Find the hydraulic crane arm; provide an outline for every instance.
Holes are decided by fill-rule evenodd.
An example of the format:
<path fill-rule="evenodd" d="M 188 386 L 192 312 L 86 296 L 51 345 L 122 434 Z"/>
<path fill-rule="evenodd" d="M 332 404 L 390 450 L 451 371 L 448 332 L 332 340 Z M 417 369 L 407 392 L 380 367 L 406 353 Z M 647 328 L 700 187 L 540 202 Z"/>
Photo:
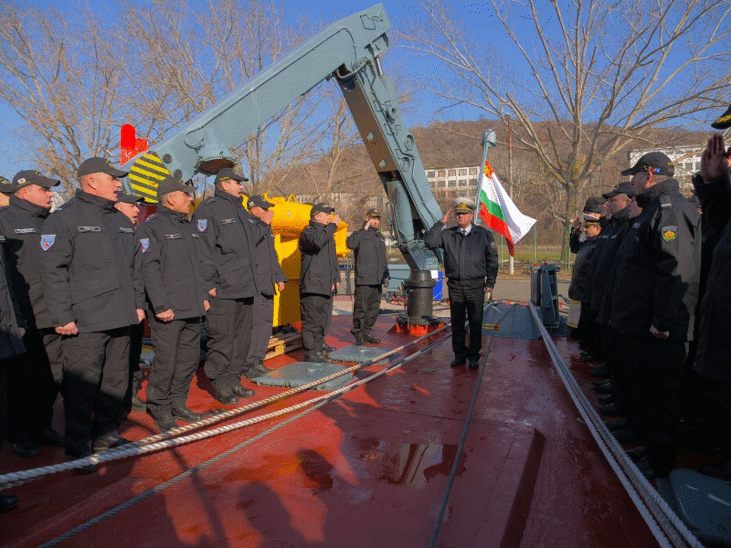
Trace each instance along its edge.
<path fill-rule="evenodd" d="M 222 168 L 234 165 L 229 150 L 245 141 L 248 135 L 322 80 L 334 77 L 339 84 L 373 163 L 393 207 L 397 233 L 402 252 L 413 270 L 437 269 L 438 257 L 423 245 L 423 233 L 442 217 L 441 211 L 432 194 L 413 138 L 401 117 L 400 108 L 390 80 L 381 73 L 379 58 L 387 49 L 390 25 L 383 5 L 379 4 L 333 24 L 198 116 L 183 129 L 153 149 L 170 173 L 188 181 L 196 172 L 215 174 Z"/>

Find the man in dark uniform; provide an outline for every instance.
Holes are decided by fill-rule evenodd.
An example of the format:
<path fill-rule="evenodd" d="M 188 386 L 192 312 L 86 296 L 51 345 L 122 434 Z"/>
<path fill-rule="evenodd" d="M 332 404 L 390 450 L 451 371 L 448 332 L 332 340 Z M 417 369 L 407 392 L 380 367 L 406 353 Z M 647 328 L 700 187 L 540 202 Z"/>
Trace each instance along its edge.
<path fill-rule="evenodd" d="M 25 355 L 25 349 L 22 340 L 24 329 L 19 326 L 18 321 L 19 307 L 12 290 L 7 274 L 5 258 L 3 253 L 0 257 L 0 446 L 6 437 L 7 425 L 7 400 L 8 392 L 7 375 L 9 369 L 26 366 L 21 361 Z M 0 512 L 6 512 L 18 507 L 18 498 L 14 495 L 4 495 L 0 493 Z"/>
<path fill-rule="evenodd" d="M 258 221 L 243 206 L 242 199 L 244 188 L 242 183 L 249 180 L 228 167 L 218 173 L 215 179 L 215 196 L 203 201 L 194 214 L 193 223 L 199 234 L 199 255 L 203 269 L 203 277 L 208 293 L 212 297 L 210 309 L 205 318 L 208 351 L 205 364 L 205 373 L 214 386 L 216 400 L 228 405 L 236 404 L 239 398 L 253 397 L 255 391 L 242 387 L 240 377 L 244 372 L 251 341 L 254 296 L 259 293 L 255 248 L 257 240 L 262 236 Z"/>
<path fill-rule="evenodd" d="M 455 367 L 463 365 L 469 360 L 469 369 L 478 369 L 482 340 L 483 305 L 486 294 L 491 294 L 494 287 L 498 270 L 498 257 L 495 243 L 491 232 L 472 223 L 474 217 L 475 203 L 463 198 L 451 209 L 425 235 L 425 244 L 431 249 L 444 248 L 444 266 L 449 291 L 452 332 L 452 346 L 455 357 L 451 365 Z M 457 221 L 457 226 L 442 230 L 450 218 L 453 210 Z M 465 314 L 469 323 L 470 345 L 466 347 Z"/>
<path fill-rule="evenodd" d="M 125 419 L 131 411 L 145 411 L 146 405 L 139 397 L 137 393 L 141 387 L 142 373 L 140 366 L 140 362 L 142 351 L 142 341 L 144 333 L 144 324 L 142 322 L 130 326 L 130 335 L 129 370 L 130 380 L 124 403 Z M 140 205 L 145 202 L 144 198 L 121 191 L 117 196 L 117 202 L 113 206 L 131 222 L 129 227 L 134 231 L 139 223 Z M 125 232 L 126 237 L 132 241 L 132 245 L 136 247 L 136 237 L 134 232 Z M 139 273 L 136 268 L 135 275 L 139 277 Z"/>
<path fill-rule="evenodd" d="M 0 176 L 0 209 L 9 206 L 9 197 L 14 191 L 14 187 L 9 180 L 2 176 Z"/>
<path fill-rule="evenodd" d="M 380 302 L 383 283 L 387 284 L 390 277 L 387 261 L 384 236 L 379 230 L 381 216 L 379 209 L 371 208 L 366 214 L 363 228 L 353 232 L 347 239 L 347 248 L 354 250 L 355 264 L 355 283 L 353 317 L 353 328 L 351 332 L 355 337 L 357 345 L 363 345 L 367 343 L 377 343 L 381 341 L 371 336 L 371 331 L 380 311 Z"/>
<path fill-rule="evenodd" d="M 701 158 L 701 172 L 692 179 L 702 205 L 703 215 L 719 238 L 712 252 L 711 264 L 700 309 L 699 340 L 694 369 L 700 376 L 701 388 L 706 399 L 709 413 L 707 421 L 709 429 L 718 436 L 723 457 L 719 462 L 704 466 L 701 472 L 731 482 L 731 338 L 729 334 L 731 326 L 731 309 L 728 305 L 731 295 L 731 197 L 731 148 L 726 146 L 722 134 L 716 133 L 711 136 Z M 724 130 L 731 127 L 731 105 L 712 125 L 715 129 Z"/>
<path fill-rule="evenodd" d="M 189 410 L 187 403 L 191 381 L 200 361 L 200 318 L 209 308 L 209 296 L 204 285 L 195 241 L 200 237 L 187 218 L 193 199 L 194 187 L 184 184 L 178 179 L 168 176 L 158 184 L 158 212 L 146 220 L 137 230 L 136 266 L 142 275 L 148 304 L 152 344 L 155 352 L 149 376 L 146 394 L 147 408 L 161 432 L 177 428 L 176 418 L 191 422 L 199 420 L 204 416 Z"/>
<path fill-rule="evenodd" d="M 61 337 L 53 328 L 42 290 L 39 271 L 39 252 L 41 229 L 50 212 L 52 193 L 51 188 L 60 184 L 59 180 L 46 177 L 36 171 L 26 170 L 18 173 L 14 178 L 14 194 L 10 196 L 9 206 L 0 212 L 0 232 L 5 236 L 2 245 L 8 266 L 9 278 L 19 305 L 26 330 L 23 340 L 28 352 L 27 365 L 12 372 L 9 383 L 12 388 L 9 398 L 11 422 L 25 432 L 12 432 L 11 439 L 21 437 L 12 445 L 20 456 L 29 456 L 39 453 L 38 443 L 49 446 L 64 446 L 64 438 L 52 428 L 53 408 L 60 388 L 62 376 Z"/>
<path fill-rule="evenodd" d="M 584 210 L 583 220 L 577 217 L 573 222 L 569 240 L 569 245 L 571 252 L 576 254 L 568 294 L 570 299 L 581 303 L 581 308 L 579 324 L 572 333 L 573 338 L 585 341 L 588 318 L 588 308 L 583 300 L 591 261 L 601 229 L 599 221 L 599 215 L 586 211 L 591 206 L 588 200 Z M 582 238 L 582 225 L 583 227 L 583 242 Z M 590 201 L 595 199 L 590 197 Z"/>
<path fill-rule="evenodd" d="M 259 292 L 254 298 L 254 313 L 251 345 L 247 358 L 244 374 L 248 378 L 255 378 L 270 371 L 263 364 L 272 333 L 274 305 L 274 295 L 275 287 L 280 293 L 284 291 L 285 285 L 288 280 L 282 271 L 274 245 L 274 237 L 271 227 L 273 212 L 269 209 L 275 205 L 260 195 L 249 196 L 247 205 L 250 213 L 259 220 L 259 226 L 264 236 L 259 238 L 256 243 L 257 273 L 260 278 Z"/>
<path fill-rule="evenodd" d="M 123 402 L 128 382 L 130 326 L 144 320 L 144 296 L 134 282 L 134 250 L 129 248 L 129 222 L 114 207 L 121 184 L 118 178 L 127 175 L 102 158 L 94 157 L 82 162 L 77 171 L 80 188 L 73 199 L 47 218 L 40 239 L 40 262 L 41 284 L 52 323 L 57 333 L 63 336 L 63 389 L 66 418 L 66 453 L 76 459 L 126 443 L 117 431 L 123 415 Z M 92 473 L 97 467 L 90 465 L 75 469 L 80 473 Z"/>
<path fill-rule="evenodd" d="M 667 155 L 658 152 L 645 154 L 631 169 L 623 171 L 621 175 L 631 175 L 641 213 L 635 220 L 636 235 L 618 269 L 611 325 L 628 334 L 628 350 L 632 368 L 633 402 L 637 425 L 648 442 L 646 448 L 650 469 L 642 471 L 648 475 L 666 476 L 675 465 L 679 411 L 679 387 L 682 368 L 693 332 L 693 318 L 698 295 L 701 243 L 700 216 L 697 210 L 679 191 L 678 182 L 672 178 L 674 167 Z"/>
<path fill-rule="evenodd" d="M 316 362 L 325 360 L 327 352 L 325 338 L 331 320 L 333 297 L 339 284 L 339 270 L 333 235 L 340 219 L 339 215 L 331 215 L 335 209 L 320 202 L 312 207 L 310 215 L 310 223 L 302 232 L 299 239 L 299 249 L 301 253 L 300 290 L 300 306 L 302 322 L 302 336 L 305 361 Z"/>

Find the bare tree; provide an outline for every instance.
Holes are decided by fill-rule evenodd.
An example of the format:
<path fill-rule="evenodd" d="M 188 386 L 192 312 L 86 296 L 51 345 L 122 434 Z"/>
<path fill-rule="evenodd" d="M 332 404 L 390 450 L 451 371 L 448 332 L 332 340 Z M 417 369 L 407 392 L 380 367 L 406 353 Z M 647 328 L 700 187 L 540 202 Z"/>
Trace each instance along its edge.
<path fill-rule="evenodd" d="M 515 1 L 490 0 L 495 28 L 482 28 L 481 43 L 471 40 L 447 1 L 441 0 L 420 0 L 426 18 L 408 27 L 404 37 L 410 50 L 439 59 L 443 71 L 440 76 L 424 84 L 435 94 L 445 99 L 447 106 L 464 103 L 483 110 L 490 117 L 504 119 L 509 113 L 518 129 L 513 136 L 519 146 L 533 153 L 544 175 L 544 184 L 550 185 L 563 204 L 554 214 L 566 226 L 577 210 L 577 200 L 603 163 L 636 139 L 642 148 L 660 145 L 652 139 L 654 128 L 673 125 L 691 127 L 711 116 L 707 111 L 728 102 L 731 53 L 727 46 L 731 30 L 731 4 L 724 0 L 576 0 L 569 2 L 531 0 Z"/>
<path fill-rule="evenodd" d="M 19 145 L 18 149 L 24 158 L 43 171 L 58 176 L 68 189 L 75 175 L 75 169 L 84 158 L 93 155 L 101 155 L 117 146 L 119 137 L 113 122 L 118 114 L 117 94 L 119 87 L 119 76 L 104 60 L 103 45 L 94 37 L 87 36 L 79 22 L 71 23 L 55 9 L 42 10 L 15 6 L 9 3 L 1 3 L 0 8 L 0 99 L 12 107 L 27 125 L 17 136 Z"/>

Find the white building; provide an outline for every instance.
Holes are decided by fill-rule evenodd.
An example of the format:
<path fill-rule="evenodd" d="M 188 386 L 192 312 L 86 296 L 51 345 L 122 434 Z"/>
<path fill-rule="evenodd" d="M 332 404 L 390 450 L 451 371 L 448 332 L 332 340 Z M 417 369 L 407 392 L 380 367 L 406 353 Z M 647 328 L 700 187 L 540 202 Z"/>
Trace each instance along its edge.
<path fill-rule="evenodd" d="M 689 190 L 691 185 L 691 179 L 692 175 L 700 170 L 700 166 L 701 156 L 705 145 L 697 146 L 682 146 L 670 148 L 634 149 L 629 151 L 629 166 L 633 166 L 639 159 L 643 155 L 650 152 L 661 152 L 667 155 L 672 161 L 675 167 L 675 173 L 674 178 L 677 179 L 681 186 L 681 190 Z"/>
<path fill-rule="evenodd" d="M 426 168 L 426 174 L 433 194 L 438 201 L 444 203 L 448 202 L 458 197 L 467 197 L 474 198 L 476 194 L 479 175 L 479 166 L 456 166 L 458 167 Z"/>

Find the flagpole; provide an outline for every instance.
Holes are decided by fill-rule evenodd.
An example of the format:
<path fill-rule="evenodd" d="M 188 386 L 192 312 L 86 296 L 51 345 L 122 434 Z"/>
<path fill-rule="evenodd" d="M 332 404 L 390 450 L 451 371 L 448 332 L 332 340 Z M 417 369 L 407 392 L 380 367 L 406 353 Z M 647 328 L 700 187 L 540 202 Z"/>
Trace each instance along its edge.
<path fill-rule="evenodd" d="M 482 178 L 485 177 L 485 164 L 487 159 L 489 148 L 494 147 L 496 143 L 496 134 L 494 129 L 490 129 L 483 132 L 482 141 L 483 148 L 482 159 L 480 166 L 480 175 L 477 180 L 477 183 L 475 199 L 475 203 L 477 207 L 477 212 L 479 212 L 480 202 L 480 195 Z M 479 214 L 474 217 L 473 222 L 477 225 L 481 224 L 481 219 Z"/>

